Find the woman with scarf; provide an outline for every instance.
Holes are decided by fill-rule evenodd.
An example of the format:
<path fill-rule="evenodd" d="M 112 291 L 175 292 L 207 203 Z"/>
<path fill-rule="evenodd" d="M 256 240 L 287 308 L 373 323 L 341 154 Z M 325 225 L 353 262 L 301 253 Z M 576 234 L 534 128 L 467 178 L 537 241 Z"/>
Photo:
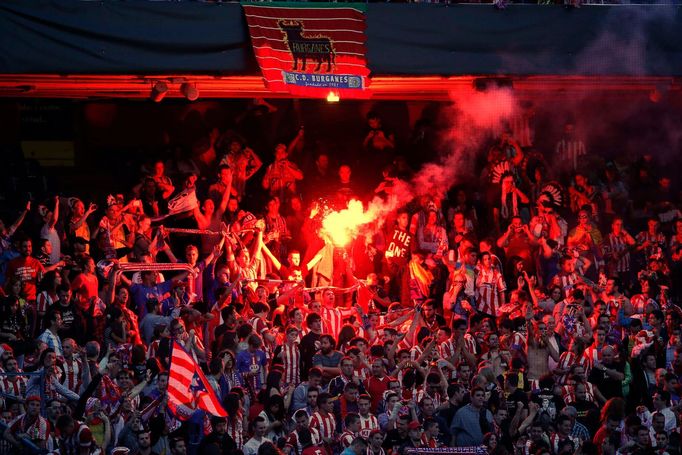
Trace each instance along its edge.
<path fill-rule="evenodd" d="M 46 415 L 46 411 L 45 406 L 51 399 L 56 398 L 60 395 L 70 400 L 78 400 L 80 396 L 60 383 L 59 377 L 60 371 L 56 365 L 57 357 L 53 349 L 48 348 L 43 351 L 40 356 L 39 364 L 42 368 L 38 370 L 36 375 L 32 376 L 27 383 L 26 392 L 26 396 L 37 395 L 41 397 L 41 415 Z"/>

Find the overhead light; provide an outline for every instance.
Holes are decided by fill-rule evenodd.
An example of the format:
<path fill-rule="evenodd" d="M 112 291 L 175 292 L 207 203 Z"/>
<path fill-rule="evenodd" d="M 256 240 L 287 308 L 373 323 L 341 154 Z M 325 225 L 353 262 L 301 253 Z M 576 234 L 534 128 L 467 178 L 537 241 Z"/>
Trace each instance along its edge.
<path fill-rule="evenodd" d="M 330 91 L 327 96 L 326 98 L 329 103 L 334 103 L 339 102 L 340 98 L 339 94 L 337 93 L 338 92 Z"/>
<path fill-rule="evenodd" d="M 180 92 L 184 95 L 187 100 L 192 101 L 197 100 L 199 96 L 199 92 L 197 88 L 195 83 L 191 83 L 185 82 L 180 86 Z"/>
<path fill-rule="evenodd" d="M 156 81 L 153 85 L 151 90 L 150 97 L 154 102 L 160 102 L 166 95 L 168 91 L 168 86 L 165 82 L 161 81 Z"/>

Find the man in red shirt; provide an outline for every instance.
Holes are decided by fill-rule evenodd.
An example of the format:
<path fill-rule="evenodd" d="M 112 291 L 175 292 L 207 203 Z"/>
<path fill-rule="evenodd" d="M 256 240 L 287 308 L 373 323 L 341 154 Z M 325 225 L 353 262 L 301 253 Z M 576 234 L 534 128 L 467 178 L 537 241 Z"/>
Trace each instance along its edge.
<path fill-rule="evenodd" d="M 84 311 L 88 311 L 94 298 L 98 297 L 98 279 L 95 273 L 95 262 L 91 257 L 86 255 L 83 260 L 83 272 L 76 277 L 71 284 L 71 288 L 79 308 Z"/>
<path fill-rule="evenodd" d="M 37 295 L 37 284 L 42 278 L 45 271 L 43 265 L 36 259 L 31 256 L 32 252 L 32 242 L 30 238 L 20 240 L 19 247 L 20 256 L 10 261 L 8 265 L 6 276 L 6 284 L 12 283 L 18 280 L 21 284 L 21 294 L 28 302 L 32 303 L 36 301 Z"/>
<path fill-rule="evenodd" d="M 387 390 L 390 381 L 390 377 L 386 375 L 384 364 L 382 358 L 377 358 L 372 361 L 371 368 L 371 376 L 365 380 L 365 388 L 367 392 L 372 398 L 371 411 L 376 414 L 377 412 L 378 406 L 383 397 L 383 393 Z"/>

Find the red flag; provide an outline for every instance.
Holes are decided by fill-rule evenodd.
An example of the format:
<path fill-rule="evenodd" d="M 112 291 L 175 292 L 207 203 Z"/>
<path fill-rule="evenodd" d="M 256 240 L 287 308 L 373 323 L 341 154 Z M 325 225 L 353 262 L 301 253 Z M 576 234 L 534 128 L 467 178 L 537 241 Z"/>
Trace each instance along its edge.
<path fill-rule="evenodd" d="M 247 20 L 253 48 L 267 87 L 273 91 L 283 91 L 302 96 L 325 97 L 331 92 L 343 98 L 368 98 L 371 93 L 367 90 L 369 70 L 366 63 L 365 4 L 352 3 L 338 4 L 283 3 L 244 3 L 243 7 Z"/>
<path fill-rule="evenodd" d="M 118 408 L 122 394 L 120 389 L 108 375 L 103 375 L 99 390 L 99 398 L 104 408 L 107 413 L 113 413 Z"/>
<path fill-rule="evenodd" d="M 171 358 L 168 389 L 168 405 L 177 416 L 182 418 L 183 414 L 177 411 L 177 406 L 182 405 L 191 409 L 201 409 L 212 415 L 226 417 L 226 413 L 214 391 L 193 357 L 188 354 L 178 342 L 174 340 Z"/>

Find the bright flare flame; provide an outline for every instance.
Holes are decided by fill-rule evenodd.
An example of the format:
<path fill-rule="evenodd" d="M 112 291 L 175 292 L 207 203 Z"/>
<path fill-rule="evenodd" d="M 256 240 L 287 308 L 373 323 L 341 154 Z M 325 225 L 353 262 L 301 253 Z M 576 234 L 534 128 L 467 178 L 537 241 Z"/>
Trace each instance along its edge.
<path fill-rule="evenodd" d="M 359 231 L 360 227 L 371 222 L 376 218 L 372 211 L 365 211 L 362 202 L 357 200 L 350 200 L 348 204 L 347 208 L 339 211 L 332 211 L 325 216 L 322 222 L 322 232 L 327 235 L 335 246 L 339 247 L 343 247 L 347 245 Z"/>
<path fill-rule="evenodd" d="M 331 91 L 328 93 L 326 98 L 329 103 L 332 103 L 339 102 L 340 98 L 339 94 L 333 91 Z"/>

